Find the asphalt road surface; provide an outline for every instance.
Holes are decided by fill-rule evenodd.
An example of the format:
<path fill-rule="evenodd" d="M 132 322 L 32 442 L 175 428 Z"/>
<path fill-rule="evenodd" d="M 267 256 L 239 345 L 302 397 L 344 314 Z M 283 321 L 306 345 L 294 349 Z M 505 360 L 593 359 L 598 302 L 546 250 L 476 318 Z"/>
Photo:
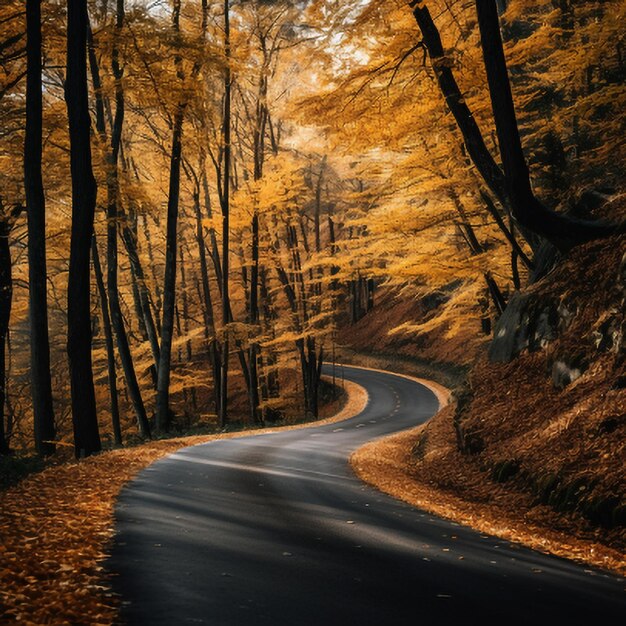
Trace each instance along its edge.
<path fill-rule="evenodd" d="M 503 541 L 438 518 L 382 494 L 363 484 L 352 474 L 347 460 L 350 453 L 368 440 L 422 423 L 435 413 L 438 404 L 432 392 L 415 382 L 393 375 L 345 367 L 345 377 L 366 387 L 371 398 L 363 413 L 347 421 L 318 427 L 217 441 L 181 450 L 149 466 L 123 490 L 116 510 L 117 534 L 108 564 L 116 591 L 122 596 L 122 619 L 129 624 L 304 625 L 533 624 L 626 624 L 625 580 Z"/>

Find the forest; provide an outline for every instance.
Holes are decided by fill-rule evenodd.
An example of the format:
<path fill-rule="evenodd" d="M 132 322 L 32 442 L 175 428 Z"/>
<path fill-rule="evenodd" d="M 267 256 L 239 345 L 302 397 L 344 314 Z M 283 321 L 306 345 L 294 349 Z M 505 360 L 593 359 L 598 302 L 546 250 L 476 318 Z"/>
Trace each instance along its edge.
<path fill-rule="evenodd" d="M 201 423 L 265 423 L 299 412 L 317 416 L 321 363 L 341 347 L 337 327 L 364 314 L 372 305 L 375 286 L 394 286 L 403 299 L 444 292 L 446 303 L 430 320 L 407 320 L 391 332 L 418 334 L 439 324 L 450 334 L 478 317 L 486 338 L 510 295 L 535 270 L 534 252 L 546 241 L 559 251 L 602 233 L 602 227 L 562 215 L 587 187 L 615 188 L 621 175 L 623 46 L 618 17 L 622 2 L 590 3 L 576 11 L 565 2 L 514 3 L 507 12 L 504 30 L 525 144 L 522 152 L 513 110 L 507 106 L 506 65 L 486 50 L 495 67 L 482 65 L 475 16 L 460 3 L 408 10 L 399 2 L 372 2 L 353 8 L 332 3 L 242 2 L 229 7 L 207 2 L 143 3 L 117 1 L 66 9 L 63 3 L 4 3 L 2 10 L 2 194 L 3 262 L 1 450 L 35 448 L 44 455 L 71 443 L 80 458 L 129 438 L 144 438 Z M 493 104 L 503 119 L 492 120 L 489 94 L 506 102 Z M 495 28 L 497 16 L 486 16 L 480 28 Z"/>
<path fill-rule="evenodd" d="M 441 323 L 451 333 L 469 317 L 482 316 L 485 333 L 533 267 L 532 254 L 543 231 L 556 247 L 567 248 L 600 227 L 565 222 L 554 209 L 567 206 L 588 185 L 614 186 L 619 170 L 620 120 L 619 101 L 624 64 L 615 2 L 576 14 L 547 2 L 533 6 L 534 15 L 506 13 L 512 75 L 520 75 L 521 125 L 543 205 L 532 195 L 520 147 L 512 144 L 508 176 L 522 179 L 511 184 L 492 156 L 512 120 L 491 121 L 487 90 L 496 95 L 502 75 L 484 76 L 473 15 L 459 6 L 444 7 L 440 29 L 455 48 L 446 51 L 427 7 L 411 14 L 394 3 L 374 3 L 354 10 L 324 3 L 245 2 L 227 9 L 210 3 L 100 3 L 82 9 L 74 26 L 61 3 L 23 12 L 20 3 L 6 3 L 2 13 L 3 231 L 7 249 L 3 257 L 3 388 L 2 450 L 33 446 L 46 455 L 72 435 L 78 457 L 100 450 L 103 440 L 120 445 L 123 431 L 145 437 L 204 416 L 224 426 L 229 420 L 229 401 L 245 393 L 236 417 L 254 425 L 298 409 L 316 416 L 321 361 L 335 349 L 341 314 L 357 319 L 372 304 L 374 284 L 396 285 L 405 298 L 443 289 L 451 294 L 441 314 L 427 322 L 412 319 L 393 331 L 415 333 Z"/>
<path fill-rule="evenodd" d="M 556 508 L 580 511 L 598 527 L 623 529 L 625 505 L 619 450 L 623 451 L 626 275 L 624 156 L 626 45 L 624 0 L 581 2 L 573 0 L 362 0 L 354 4 L 325 0 L 4 0 L 0 7 L 0 463 L 6 484 L 19 480 L 12 475 L 37 469 L 155 440 L 297 424 L 326 417 L 342 402 L 339 363 L 379 365 L 388 357 L 419 364 L 419 374 L 454 388 L 455 413 L 447 416 L 458 454 L 480 456 L 480 470 L 526 482 L 519 489 L 539 493 L 543 484 L 522 454 L 506 446 L 485 457 L 492 435 L 475 411 L 511 393 L 519 399 L 520 423 L 531 411 L 518 389 L 528 382 L 527 398 L 551 377 L 559 393 L 588 371 L 596 377 L 575 402 L 589 400 L 602 384 L 613 391 L 601 417 L 613 437 L 604 479 L 614 481 L 591 502 L 568 494 Z M 563 460 L 545 498 L 590 476 L 588 458 L 583 479 Z M 559 347 L 571 320 L 578 335 Z M 525 426 L 507 427 L 500 432 L 521 438 Z M 560 397 L 561 415 L 575 405 Z M 323 364 L 332 365 L 333 377 L 322 375 Z"/>

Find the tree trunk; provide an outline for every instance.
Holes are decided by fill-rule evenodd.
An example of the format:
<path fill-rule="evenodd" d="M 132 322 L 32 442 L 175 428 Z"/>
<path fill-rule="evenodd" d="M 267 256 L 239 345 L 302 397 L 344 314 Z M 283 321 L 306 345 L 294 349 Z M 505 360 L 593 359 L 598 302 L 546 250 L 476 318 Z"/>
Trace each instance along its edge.
<path fill-rule="evenodd" d="M 422 34 L 423 43 L 427 50 L 441 91 L 450 110 L 463 136 L 466 148 L 472 161 L 489 188 L 503 206 L 507 206 L 507 199 L 504 176 L 486 146 L 481 132 L 462 94 L 446 58 L 440 34 L 425 3 L 419 0 L 411 0 L 409 3 L 413 10 L 413 14 Z"/>
<path fill-rule="evenodd" d="M 136 234 L 126 222 L 122 230 L 122 238 L 129 258 L 133 278 L 136 282 L 136 288 L 144 326 L 150 345 L 154 361 L 154 369 L 158 371 L 158 365 L 160 357 L 159 338 L 150 302 L 150 294 L 146 283 L 145 276 L 138 252 Z"/>
<path fill-rule="evenodd" d="M 185 369 L 188 370 L 192 367 L 193 351 L 192 341 L 189 337 L 190 326 L 189 321 L 189 304 L 187 276 L 184 260 L 183 248 L 181 244 L 179 248 L 179 259 L 181 278 L 182 312 L 182 331 L 186 334 L 185 349 Z M 190 387 L 190 393 L 192 400 L 192 410 L 197 411 L 196 395 L 196 387 L 192 384 Z"/>
<path fill-rule="evenodd" d="M 259 308 L 258 304 L 259 284 L 259 218 L 256 207 L 252 219 L 252 261 L 250 285 L 250 296 L 249 323 L 255 336 L 260 332 L 259 321 Z M 249 398 L 250 417 L 253 424 L 262 421 L 259 415 L 258 359 L 260 348 L 258 343 L 254 338 L 250 343 L 248 352 L 249 370 L 249 377 L 250 385 L 248 390 Z"/>
<path fill-rule="evenodd" d="M 92 256 L 97 286 L 99 292 L 105 337 L 105 341 L 107 356 L 107 367 L 111 406 L 111 417 L 115 445 L 122 446 L 122 441 L 117 384 L 117 378 L 112 330 L 109 309 L 109 304 L 105 285 L 95 236 L 92 239 Z"/>
<path fill-rule="evenodd" d="M 165 270 L 163 289 L 163 300 L 160 354 L 158 369 L 156 407 L 156 428 L 161 432 L 168 432 L 170 423 L 169 390 L 171 370 L 171 351 L 174 327 L 176 284 L 177 246 L 177 228 L 179 208 L 181 160 L 182 146 L 182 134 L 186 105 L 185 99 L 182 95 L 174 114 L 170 163 L 166 239 Z M 181 0 L 174 0 L 172 15 L 174 36 L 176 37 L 176 46 L 180 45 L 180 22 Z M 183 84 L 184 78 L 181 55 L 177 49 L 174 60 L 178 80 Z"/>
<path fill-rule="evenodd" d="M 581 220 L 557 213 L 544 206 L 536 197 L 531 187 L 529 170 L 523 152 L 504 53 L 497 8 L 495 0 L 476 0 L 476 6 L 484 60 L 493 112 L 504 171 L 506 194 L 510 202 L 512 214 L 520 225 L 546 238 L 562 252 L 566 252 L 575 246 L 591 240 L 608 236 L 618 231 L 615 226 L 604 223 Z M 620 230 L 624 231 L 624 223 Z"/>
<path fill-rule="evenodd" d="M 471 224 L 461 201 L 457 194 L 452 190 L 448 193 L 453 200 L 461 221 L 458 225 L 472 256 L 476 256 L 485 252 L 485 248 L 479 241 Z M 487 287 L 493 303 L 498 313 L 498 316 L 502 314 L 506 305 L 506 301 L 499 287 L 490 272 L 486 270 L 483 274 Z"/>
<path fill-rule="evenodd" d="M 211 363 L 213 376 L 215 410 L 217 414 L 220 407 L 220 373 L 221 367 L 219 346 L 217 342 L 213 304 L 210 288 L 208 266 L 206 254 L 206 244 L 204 238 L 200 205 L 199 190 L 194 195 L 194 205 L 196 232 L 196 240 L 200 263 L 200 271 L 202 302 L 202 308 L 205 325 L 205 335 L 207 339 L 209 358 Z M 206 192 L 208 198 L 208 188 Z"/>
<path fill-rule="evenodd" d="M 115 80 L 115 97 L 116 109 L 111 132 L 111 149 L 109 155 L 109 169 L 107 180 L 107 284 L 112 321 L 127 387 L 134 410 L 140 435 L 147 438 L 151 436 L 149 423 L 134 366 L 120 304 L 118 281 L 118 250 L 119 196 L 118 164 L 125 110 L 125 100 L 122 82 L 123 72 L 119 59 L 119 40 L 125 17 L 124 0 L 117 0 L 116 26 L 112 54 L 112 67 Z"/>
<path fill-rule="evenodd" d="M 315 240 L 315 249 L 318 254 L 321 250 L 321 230 L 320 226 L 321 204 L 322 185 L 327 158 L 325 154 L 321 163 L 315 191 L 315 205 L 314 218 Z"/>
<path fill-rule="evenodd" d="M 12 223 L 17 216 L 18 211 L 14 210 L 11 214 L 5 214 L 0 198 L 0 455 L 10 454 L 10 449 L 7 438 L 8 428 L 5 432 L 5 417 L 6 381 L 7 377 L 6 366 L 6 349 L 12 300 L 12 264 L 9 239 Z"/>
<path fill-rule="evenodd" d="M 65 91 L 69 122 L 71 176 L 72 180 L 72 219 L 68 295 L 68 337 L 67 350 L 69 356 L 75 453 L 79 458 L 101 451 L 101 446 L 97 418 L 91 355 L 90 280 L 90 251 L 97 190 L 92 168 L 91 154 L 86 62 L 86 42 L 88 22 L 86 0 L 70 0 L 67 5 L 67 75 Z"/>
<path fill-rule="evenodd" d="M 271 293 L 268 284 L 268 274 L 267 269 L 263 267 L 260 273 L 260 290 L 265 330 L 271 334 L 273 339 L 275 338 L 275 330 L 274 321 L 276 316 L 274 310 Z M 273 398 L 278 398 L 280 394 L 280 382 L 276 368 L 278 360 L 275 349 L 271 348 L 268 351 L 266 360 L 267 364 L 267 372 L 265 389 L 267 394 L 264 399 Z M 276 417 L 275 414 L 270 417 Z"/>
<path fill-rule="evenodd" d="M 176 275 L 176 255 L 178 211 L 180 188 L 180 169 L 182 146 L 182 130 L 185 106 L 179 103 L 176 113 L 174 123 L 170 164 L 170 176 L 167 219 L 165 272 L 163 288 L 163 314 L 161 328 L 160 356 L 158 370 L 156 410 L 156 427 L 159 432 L 168 432 L 170 420 L 169 397 L 169 389 L 171 369 L 171 351 L 173 335 L 175 307 Z"/>
<path fill-rule="evenodd" d="M 120 305 L 118 281 L 118 239 L 119 217 L 119 192 L 118 163 L 125 110 L 124 92 L 121 80 L 123 75 L 119 60 L 118 38 L 123 27 L 125 14 L 124 7 L 124 0 L 117 0 L 116 26 L 112 52 L 112 65 L 115 82 L 115 100 L 116 106 L 115 115 L 112 121 L 110 149 L 107 155 L 107 285 L 108 303 L 112 325 L 114 331 L 126 382 L 137 421 L 139 433 L 144 437 L 150 438 L 150 428 L 134 365 Z M 92 35 L 89 28 L 88 48 L 92 79 L 96 98 L 96 128 L 103 143 L 107 142 L 104 111 L 104 101 L 101 90 L 101 83 Z"/>
<path fill-rule="evenodd" d="M 211 245 L 209 254 L 212 258 L 218 289 L 221 295 L 223 280 L 222 268 L 221 264 L 219 247 L 215 230 L 212 226 L 209 230 L 209 236 Z M 211 221 L 213 216 L 211 207 L 209 189 L 207 175 L 204 167 L 201 175 L 205 207 L 207 218 Z"/>
<path fill-rule="evenodd" d="M 218 415 L 219 423 L 222 427 L 226 424 L 227 415 L 228 376 L 229 354 L 229 342 L 227 326 L 230 320 L 229 275 L 229 205 L 231 138 L 231 67 L 229 0 L 224 0 L 224 48 L 225 56 L 224 91 L 224 107 L 222 133 L 223 148 L 221 209 L 222 213 L 222 324 L 224 331 L 220 383 L 220 405 Z"/>
<path fill-rule="evenodd" d="M 34 416 L 34 435 L 37 452 L 42 456 L 54 453 L 55 430 L 50 369 L 50 359 L 46 281 L 45 202 L 41 168 L 42 150 L 42 98 L 41 21 L 40 0 L 26 0 L 27 31 L 27 82 L 26 105 L 26 132 L 24 152 L 24 179 L 28 224 L 29 292 L 31 371 L 31 388 Z M 87 255 L 87 275 L 89 269 Z"/>

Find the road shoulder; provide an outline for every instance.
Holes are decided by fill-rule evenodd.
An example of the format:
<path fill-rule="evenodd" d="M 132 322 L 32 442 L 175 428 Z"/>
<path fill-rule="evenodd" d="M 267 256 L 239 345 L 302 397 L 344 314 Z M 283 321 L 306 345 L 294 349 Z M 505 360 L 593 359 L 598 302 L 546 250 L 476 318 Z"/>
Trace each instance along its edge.
<path fill-rule="evenodd" d="M 478 494 L 485 478 L 468 465 L 464 466 L 463 455 L 455 455 L 454 473 L 463 474 L 468 491 L 459 493 L 458 486 L 451 481 L 448 485 L 444 475 L 435 480 L 424 471 L 424 459 L 420 457 L 419 444 L 428 435 L 430 455 L 454 453 L 454 435 L 452 427 L 453 405 L 448 404 L 449 391 L 436 383 L 404 375 L 398 375 L 424 384 L 437 393 L 442 409 L 429 423 L 366 444 L 352 454 L 350 460 L 353 471 L 360 479 L 381 491 L 434 514 L 471 527 L 481 532 L 522 544 L 539 551 L 556 555 L 624 575 L 626 574 L 626 563 L 622 554 L 591 538 L 581 539 L 548 527 L 553 518 L 547 506 L 542 513 L 547 523 L 543 524 L 528 520 L 527 511 L 532 503 L 516 493 L 507 493 L 499 484 L 492 487 L 500 492 L 495 502 L 482 502 L 471 498 L 472 493 Z"/>

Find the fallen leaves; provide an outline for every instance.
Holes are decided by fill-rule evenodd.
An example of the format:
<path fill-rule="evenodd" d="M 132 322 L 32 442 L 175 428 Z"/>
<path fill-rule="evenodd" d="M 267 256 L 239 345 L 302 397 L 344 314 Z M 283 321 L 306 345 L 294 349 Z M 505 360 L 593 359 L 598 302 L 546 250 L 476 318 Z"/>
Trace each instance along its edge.
<path fill-rule="evenodd" d="M 577 524 L 544 506 L 530 514 L 532 499 L 516 492 L 508 492 L 500 485 L 494 486 L 469 466 L 466 458 L 456 452 L 453 431 L 448 438 L 440 433 L 436 445 L 446 450 L 445 461 L 454 464 L 444 471 L 442 457 L 438 456 L 430 466 L 428 458 L 421 462 L 416 461 L 412 453 L 415 442 L 426 426 L 422 426 L 366 444 L 351 455 L 350 461 L 352 468 L 360 478 L 380 490 L 436 515 L 467 525 L 481 532 L 526 545 L 537 550 L 590 564 L 600 568 L 626 574 L 626 562 L 620 550 L 602 543 L 593 537 L 581 536 Z M 451 406 L 445 408 L 434 418 L 437 429 L 451 422 Z M 432 441 L 434 436 L 431 428 L 430 435 Z"/>
<path fill-rule="evenodd" d="M 277 428 L 155 441 L 137 447 L 111 451 L 80 461 L 53 466 L 38 474 L 33 474 L 1 494 L 0 525 L 0 623 L 22 622 L 28 624 L 89 624 L 95 626 L 115 623 L 120 600 L 110 591 L 102 564 L 107 554 L 107 546 L 114 533 L 114 504 L 120 490 L 137 472 L 159 458 L 187 446 L 214 440 L 271 432 Z M 342 410 L 333 417 L 304 425 L 285 427 L 280 430 L 312 426 L 347 419 L 359 413 L 367 403 L 367 393 L 358 385 L 346 381 L 345 388 L 348 398 Z"/>

